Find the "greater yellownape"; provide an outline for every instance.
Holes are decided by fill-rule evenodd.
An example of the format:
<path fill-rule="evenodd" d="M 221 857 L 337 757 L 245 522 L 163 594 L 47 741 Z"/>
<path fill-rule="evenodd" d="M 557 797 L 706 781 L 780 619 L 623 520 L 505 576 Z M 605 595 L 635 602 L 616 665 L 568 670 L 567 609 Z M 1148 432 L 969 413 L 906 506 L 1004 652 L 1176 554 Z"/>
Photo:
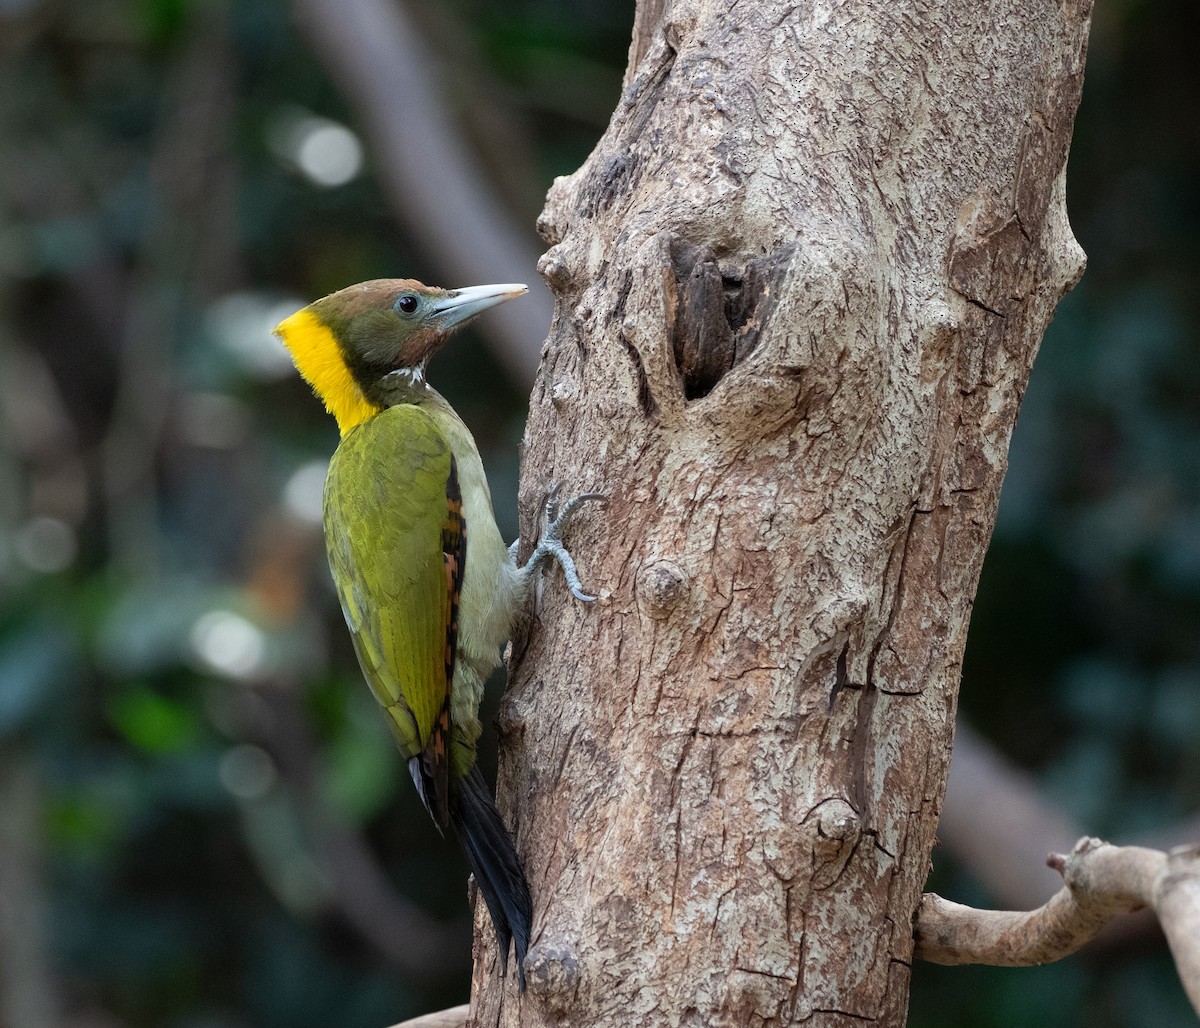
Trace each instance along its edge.
<path fill-rule="evenodd" d="M 474 438 L 448 402 L 425 381 L 426 363 L 453 332 L 485 310 L 526 293 L 525 285 L 505 284 L 446 290 L 403 278 L 364 282 L 328 295 L 282 321 L 275 329 L 302 374 L 336 420 L 342 437 L 330 464 L 324 492 L 324 528 L 329 564 L 362 671 L 387 720 L 425 806 L 440 829 L 454 824 L 489 910 L 506 971 L 510 940 L 515 944 L 519 988 L 523 989 L 532 913 L 530 891 L 519 859 L 476 762 L 480 704 L 485 680 L 494 669 L 538 568 L 550 558 L 559 561 L 574 596 L 588 602 L 561 536 L 579 503 L 604 497 L 586 493 L 559 505 L 555 488 L 548 497 L 543 536 L 525 566 L 515 565 L 516 544 L 507 549 L 496 524 L 488 484 Z"/>

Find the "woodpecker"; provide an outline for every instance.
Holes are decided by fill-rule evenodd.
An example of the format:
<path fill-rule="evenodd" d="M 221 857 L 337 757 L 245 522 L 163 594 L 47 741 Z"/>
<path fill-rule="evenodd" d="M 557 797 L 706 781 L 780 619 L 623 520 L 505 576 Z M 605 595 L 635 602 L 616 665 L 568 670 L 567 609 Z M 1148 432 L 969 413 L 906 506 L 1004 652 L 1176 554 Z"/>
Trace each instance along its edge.
<path fill-rule="evenodd" d="M 353 285 L 318 300 L 284 320 L 275 329 L 299 371 L 337 421 L 341 439 L 330 463 L 323 496 L 324 531 L 329 565 L 362 672 L 405 759 L 424 806 L 440 830 L 453 824 L 491 916 L 505 974 L 511 940 L 515 946 L 519 989 L 525 989 L 523 962 L 529 945 L 532 912 L 529 888 L 517 853 L 476 762 L 483 683 L 500 662 L 500 654 L 540 566 L 557 560 L 576 599 L 589 602 L 561 536 L 581 503 L 605 498 L 588 492 L 560 504 L 556 487 L 547 499 L 542 536 L 525 566 L 516 565 L 516 543 L 506 548 L 495 520 L 489 488 L 475 440 L 451 406 L 426 380 L 427 363 L 453 333 L 487 309 L 526 293 L 524 284 L 500 284 L 447 290 L 407 279 L 385 279 Z"/>

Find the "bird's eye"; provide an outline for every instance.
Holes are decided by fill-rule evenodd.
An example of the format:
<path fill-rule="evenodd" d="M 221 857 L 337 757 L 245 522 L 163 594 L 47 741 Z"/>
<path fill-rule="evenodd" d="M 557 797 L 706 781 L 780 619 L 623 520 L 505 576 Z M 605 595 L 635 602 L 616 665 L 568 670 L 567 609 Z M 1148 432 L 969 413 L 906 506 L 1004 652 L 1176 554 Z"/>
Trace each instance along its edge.
<path fill-rule="evenodd" d="M 410 315 L 416 312 L 419 305 L 417 296 L 410 294 L 403 294 L 398 297 L 393 306 L 398 313 L 405 315 Z"/>

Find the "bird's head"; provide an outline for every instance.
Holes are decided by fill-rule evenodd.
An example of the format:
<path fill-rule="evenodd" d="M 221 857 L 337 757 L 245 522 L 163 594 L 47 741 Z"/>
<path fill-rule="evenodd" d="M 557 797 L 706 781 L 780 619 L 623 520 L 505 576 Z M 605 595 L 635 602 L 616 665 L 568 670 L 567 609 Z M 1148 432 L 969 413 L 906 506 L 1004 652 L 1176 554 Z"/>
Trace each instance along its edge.
<path fill-rule="evenodd" d="M 405 372 L 412 384 L 423 384 L 426 363 L 451 334 L 483 311 L 527 292 L 522 284 L 488 285 L 446 290 L 403 278 L 367 281 L 332 293 L 285 319 L 274 330 L 289 351 L 298 370 L 337 421 L 342 435 L 386 406 L 387 376 Z"/>

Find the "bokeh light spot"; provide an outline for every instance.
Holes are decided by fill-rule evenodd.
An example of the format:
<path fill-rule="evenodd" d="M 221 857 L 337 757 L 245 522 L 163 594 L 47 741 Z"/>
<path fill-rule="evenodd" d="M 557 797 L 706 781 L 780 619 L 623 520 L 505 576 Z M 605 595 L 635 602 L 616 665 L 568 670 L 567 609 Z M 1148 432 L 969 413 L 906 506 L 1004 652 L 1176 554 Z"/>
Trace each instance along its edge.
<path fill-rule="evenodd" d="M 19 560 L 33 571 L 49 574 L 63 570 L 73 562 L 77 554 L 78 546 L 74 530 L 61 519 L 42 516 L 27 521 L 16 533 L 13 547 Z"/>
<path fill-rule="evenodd" d="M 363 160 L 362 147 L 356 135 L 344 126 L 332 123 L 312 124 L 301 141 L 296 154 L 296 161 L 302 172 L 317 185 L 328 187 L 343 185 L 353 180 L 360 172 Z"/>
<path fill-rule="evenodd" d="M 328 462 L 324 460 L 315 460 L 301 465 L 289 478 L 284 488 L 283 499 L 285 509 L 296 519 L 305 523 L 319 525 L 322 521 L 322 509 L 324 485 L 328 468 Z"/>
<path fill-rule="evenodd" d="M 297 299 L 281 299 L 253 292 L 234 292 L 212 303 L 205 315 L 210 336 L 234 358 L 249 375 L 264 380 L 278 380 L 294 373 L 291 358 L 281 343 L 272 333 L 274 326 L 304 305 L 304 301 Z"/>
<path fill-rule="evenodd" d="M 312 114 L 300 108 L 288 107 L 279 112 L 268 126 L 267 141 L 270 148 L 281 161 L 298 171 L 313 184 L 325 188 L 346 185 L 361 173 L 364 159 L 363 146 L 357 134 L 339 122 Z"/>
<path fill-rule="evenodd" d="M 225 610 L 215 610 L 207 613 L 197 620 L 191 631 L 190 639 L 196 655 L 214 672 L 236 679 L 250 679 L 262 668 L 266 647 L 265 637 L 260 629 L 241 615 Z"/>
<path fill-rule="evenodd" d="M 238 799 L 247 800 L 260 799 L 270 791 L 277 778 L 276 766 L 270 755 L 260 747 L 249 744 L 240 744 L 230 748 L 221 756 L 218 768 L 219 778 L 226 789 Z"/>

